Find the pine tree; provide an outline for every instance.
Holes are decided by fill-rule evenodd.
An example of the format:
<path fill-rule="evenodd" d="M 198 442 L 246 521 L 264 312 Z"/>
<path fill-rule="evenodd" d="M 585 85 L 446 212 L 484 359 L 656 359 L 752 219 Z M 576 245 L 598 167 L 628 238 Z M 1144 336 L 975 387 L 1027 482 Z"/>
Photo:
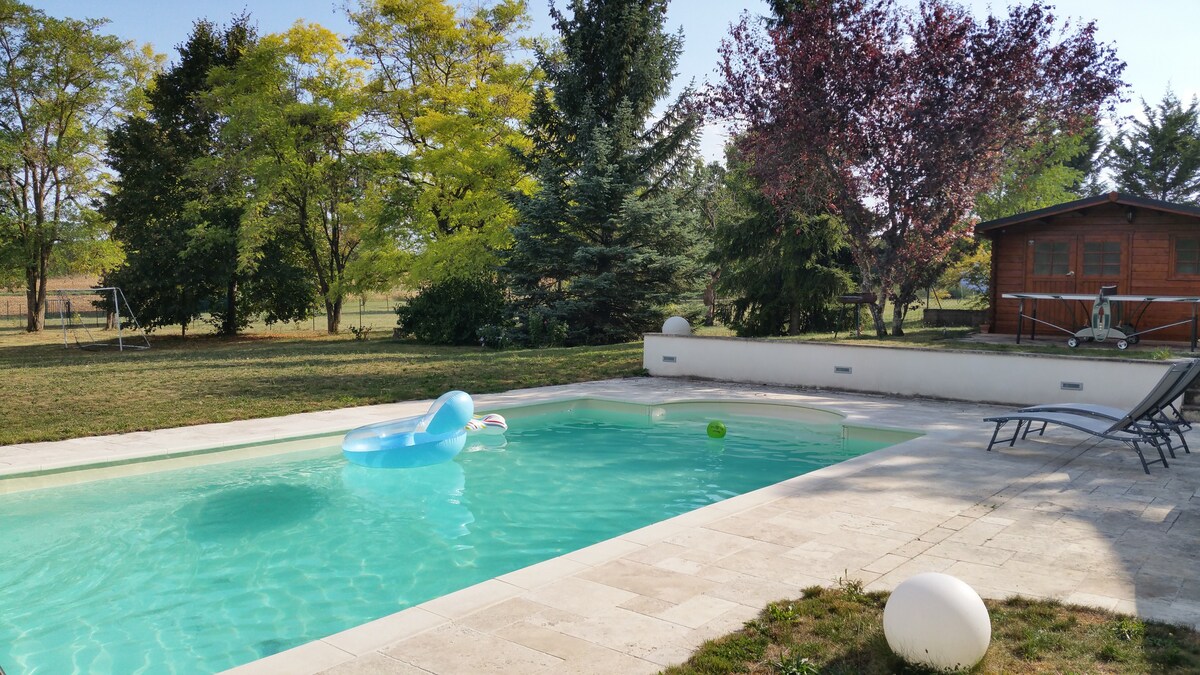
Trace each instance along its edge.
<path fill-rule="evenodd" d="M 732 206 L 716 226 L 711 257 L 721 268 L 718 290 L 733 297 L 730 324 L 740 336 L 796 335 L 808 331 L 833 329 L 838 313 L 834 298 L 850 289 L 852 262 L 845 240 L 845 226 L 839 219 L 822 211 L 819 204 L 811 204 L 807 214 L 788 214 L 775 207 L 762 193 L 762 186 L 751 176 L 749 163 L 731 146 L 727 153 L 728 171 L 723 178 Z"/>
<path fill-rule="evenodd" d="M 628 340 L 653 327 L 662 319 L 659 307 L 682 288 L 689 239 L 688 212 L 679 205 L 674 192 L 692 159 L 699 116 L 686 102 L 690 92 L 685 92 L 651 122 L 653 107 L 668 91 L 682 46 L 682 36 L 663 31 L 667 0 L 572 0 L 569 17 L 555 8 L 551 11 L 561 42 L 555 52 L 538 54 L 547 81 L 536 91 L 529 127 L 533 148 L 521 156 L 540 184 L 533 196 L 515 196 L 519 220 L 504 268 L 513 289 L 528 308 L 567 324 L 569 343 L 601 344 Z"/>
<path fill-rule="evenodd" d="M 1200 197 L 1200 112 L 1196 98 L 1185 108 L 1174 94 L 1168 91 L 1155 110 L 1143 100 L 1143 120 L 1133 120 L 1132 130 L 1119 132 L 1109 145 L 1108 165 L 1113 171 L 1113 180 L 1118 190 L 1143 197 L 1183 203 L 1195 203 Z"/>

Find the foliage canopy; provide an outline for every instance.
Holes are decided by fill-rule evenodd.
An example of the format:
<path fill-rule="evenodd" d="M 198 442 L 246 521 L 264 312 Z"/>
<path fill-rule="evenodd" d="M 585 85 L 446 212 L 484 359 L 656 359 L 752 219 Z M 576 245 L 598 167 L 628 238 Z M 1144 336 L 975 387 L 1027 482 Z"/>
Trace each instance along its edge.
<path fill-rule="evenodd" d="M 0 0 L 0 125 L 0 265 L 19 272 L 26 289 L 28 331 L 43 330 L 48 276 L 53 250 L 62 242 L 93 241 L 101 229 L 91 204 L 103 188 L 106 177 L 98 160 L 104 140 L 104 130 L 120 102 L 120 86 L 132 49 L 116 37 L 100 33 L 104 20 L 57 19 L 16 0 Z"/>
<path fill-rule="evenodd" d="M 546 318 L 567 324 L 569 343 L 611 343 L 630 339 L 662 322 L 659 308 L 691 280 L 686 277 L 693 216 L 679 206 L 677 190 L 691 161 L 699 115 L 690 105 L 687 90 L 652 121 L 653 106 L 668 93 L 683 37 L 664 31 L 666 0 L 572 0 L 569 14 L 550 8 L 561 43 L 555 52 L 539 51 L 539 62 L 547 80 L 535 93 L 528 131 L 532 147 L 521 155 L 527 169 L 536 176 L 538 188 L 532 195 L 516 195 L 515 202 L 520 214 L 504 269 L 524 309 L 540 308 Z"/>
<path fill-rule="evenodd" d="M 516 212 L 506 197 L 510 191 L 529 192 L 531 181 L 511 149 L 528 149 L 528 141 L 519 129 L 528 114 L 537 70 L 517 57 L 517 49 L 527 46 L 516 37 L 528 24 L 525 0 L 502 0 L 460 16 L 454 5 L 442 0 L 364 0 L 350 15 L 357 29 L 351 43 L 373 70 L 366 91 L 369 107 L 394 149 L 403 154 L 390 202 L 403 208 L 392 214 L 401 230 L 401 240 L 411 255 L 406 267 L 408 280 L 412 285 L 454 277 L 491 275 L 498 261 L 498 253 L 510 247 Z"/>
<path fill-rule="evenodd" d="M 889 297 L 896 305 L 893 333 L 900 334 L 905 310 L 930 272 L 966 232 L 964 225 L 977 195 L 996 183 L 1007 156 L 1056 132 L 1077 133 L 1118 91 L 1122 66 L 1112 48 L 1096 41 L 1094 24 L 1059 27 L 1042 3 L 1012 7 L 1008 17 L 977 22 L 966 8 L 939 0 L 924 1 L 915 12 L 899 8 L 890 0 L 815 0 L 775 3 L 786 12 L 762 32 L 743 19 L 721 48 L 723 81 L 714 88 L 711 106 L 720 117 L 738 122 L 745 130 L 743 146 L 768 197 L 787 210 L 817 201 L 845 222 L 862 283 L 880 298 L 871 308 L 877 332 L 884 335 L 883 308 Z"/>
<path fill-rule="evenodd" d="M 1195 97 L 1186 108 L 1173 93 L 1168 91 L 1161 102 L 1153 108 L 1143 100 L 1143 118 L 1133 120 L 1131 129 L 1120 131 L 1108 145 L 1108 165 L 1113 173 L 1113 180 L 1118 190 L 1143 197 L 1182 203 L 1197 203 L 1200 199 L 1200 114 Z"/>

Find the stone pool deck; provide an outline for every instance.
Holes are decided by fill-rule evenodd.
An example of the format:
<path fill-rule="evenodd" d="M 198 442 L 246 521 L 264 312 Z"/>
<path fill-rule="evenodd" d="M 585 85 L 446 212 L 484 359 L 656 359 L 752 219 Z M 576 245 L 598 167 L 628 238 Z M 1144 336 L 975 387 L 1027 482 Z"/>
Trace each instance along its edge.
<path fill-rule="evenodd" d="M 1083 439 L 1080 434 L 1051 430 L 1044 438 L 984 453 L 992 429 L 980 419 L 1002 408 L 972 404 L 641 377 L 475 397 L 479 409 L 581 396 L 648 402 L 724 398 L 791 402 L 843 411 L 852 425 L 899 427 L 923 432 L 925 436 L 658 523 L 232 670 L 237 673 L 652 673 L 684 660 L 704 641 L 737 629 L 770 601 L 798 596 L 804 586 L 833 584 L 842 576 L 861 580 L 871 589 L 889 589 L 913 574 L 936 570 L 958 576 L 986 597 L 1047 597 L 1196 626 L 1200 619 L 1200 581 L 1193 572 L 1200 557 L 1200 452 L 1143 473 L 1135 455 L 1122 445 Z M 0 477 L 98 461 L 190 452 L 220 442 L 248 442 L 322 433 L 423 411 L 427 403 L 408 403 L 48 444 L 0 447 Z M 20 481 L 57 480 L 54 474 Z"/>

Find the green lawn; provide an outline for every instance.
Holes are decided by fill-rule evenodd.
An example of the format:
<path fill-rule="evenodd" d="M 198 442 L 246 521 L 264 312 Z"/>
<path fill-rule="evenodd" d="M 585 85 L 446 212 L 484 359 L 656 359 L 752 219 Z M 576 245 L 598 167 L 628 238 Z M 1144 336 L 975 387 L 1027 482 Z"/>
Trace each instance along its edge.
<path fill-rule="evenodd" d="M 640 373 L 642 353 L 640 342 L 603 347 L 502 351 L 420 346 L 381 338 L 358 342 L 350 335 L 324 336 L 317 333 L 256 335 L 236 339 L 152 337 L 154 347 L 147 351 L 87 351 L 63 348 L 60 336 L 7 331 L 0 334 L 0 445 L 180 426 L 435 397 L 448 390 L 459 389 L 478 394 L 519 388 L 631 376 Z"/>
<path fill-rule="evenodd" d="M 641 342 L 604 347 L 501 351 L 421 346 L 389 339 L 395 320 L 384 298 L 364 310 L 363 325 L 373 327 L 366 341 L 355 340 L 348 330 L 337 336 L 325 335 L 320 323 L 259 328 L 235 339 L 158 332 L 151 336 L 153 348 L 143 352 L 84 351 L 64 348 L 60 331 L 51 329 L 31 336 L 17 326 L 0 327 L 0 444 L 61 439 L 435 397 L 446 390 L 457 388 L 474 393 L 629 376 L 641 372 Z M 904 338 L 819 334 L 777 339 L 849 343 L 867 345 L 1015 351 L 1128 358 L 1162 358 L 1186 355 L 1186 350 L 1082 348 L 1074 351 L 1057 342 L 1042 342 L 1037 345 L 991 344 L 963 341 L 973 331 L 965 328 L 924 328 L 913 322 Z M 731 335 L 728 329 L 720 326 L 697 329 L 700 335 Z M 343 326 L 358 326 L 357 308 L 347 313 Z"/>

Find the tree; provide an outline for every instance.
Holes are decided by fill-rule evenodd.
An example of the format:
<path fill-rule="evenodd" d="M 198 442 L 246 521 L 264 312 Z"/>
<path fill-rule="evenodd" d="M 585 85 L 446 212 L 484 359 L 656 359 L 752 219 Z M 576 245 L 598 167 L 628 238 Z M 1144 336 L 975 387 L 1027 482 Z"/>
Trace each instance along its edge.
<path fill-rule="evenodd" d="M 128 46 L 116 38 L 98 33 L 105 20 L 56 19 L 15 0 L 0 0 L 0 250 L 0 258 L 20 267 L 26 288 L 27 331 L 43 330 L 47 293 L 47 280 L 52 254 L 58 242 L 77 239 L 76 233 L 94 223 L 90 206 L 105 180 L 98 162 L 104 127 L 120 95 L 118 86 Z"/>
<path fill-rule="evenodd" d="M 1108 191 L 1104 178 L 1106 144 L 1104 134 L 1099 123 L 1094 120 L 1091 125 L 1077 136 L 1079 151 L 1074 157 L 1064 161 L 1063 165 L 1079 173 L 1079 177 L 1069 191 L 1080 197 L 1099 195 Z"/>
<path fill-rule="evenodd" d="M 529 24 L 524 0 L 502 0 L 460 18 L 454 6 L 444 0 L 364 0 L 350 16 L 358 29 L 351 42 L 362 57 L 373 66 L 374 77 L 369 86 L 370 105 L 397 150 L 406 154 L 395 201 L 405 205 L 402 222 L 413 256 L 408 272 L 412 285 L 452 278 L 479 277 L 493 273 L 499 252 L 509 247 L 517 213 L 505 196 L 512 190 L 530 191 L 530 179 L 510 149 L 529 147 L 519 127 L 528 115 L 536 69 L 513 58 L 519 43 L 515 35 Z"/>
<path fill-rule="evenodd" d="M 686 182 L 683 205 L 694 212 L 693 220 L 695 229 L 692 248 L 687 257 L 695 261 L 699 270 L 692 275 L 704 279 L 703 301 L 705 306 L 704 326 L 715 325 L 717 310 L 717 288 L 722 272 L 721 262 L 714 256 L 715 236 L 720 225 L 738 213 L 731 191 L 726 183 L 727 173 L 724 166 L 716 162 L 705 164 L 698 160 Z"/>
<path fill-rule="evenodd" d="M 691 281 L 683 275 L 691 230 L 688 212 L 679 206 L 676 192 L 691 161 L 699 115 L 687 103 L 692 92 L 686 91 L 651 122 L 654 105 L 667 94 L 683 38 L 664 32 L 666 0 L 572 0 L 570 18 L 553 7 L 551 13 L 562 43 L 555 53 L 539 52 L 539 62 L 548 82 L 536 91 L 529 127 L 533 147 L 523 155 L 527 168 L 537 176 L 538 188 L 534 195 L 515 198 L 520 217 L 504 269 L 522 303 L 568 325 L 570 343 L 611 343 L 630 339 L 661 322 L 660 306 Z"/>
<path fill-rule="evenodd" d="M 317 25 L 298 23 L 286 33 L 264 37 L 235 68 L 219 71 L 211 100 L 226 118 L 219 136 L 231 153 L 217 163 L 243 173 L 247 201 L 244 212 L 241 259 L 243 268 L 256 268 L 265 257 L 258 243 L 281 239 L 297 242 L 310 280 L 324 301 L 328 333 L 338 333 L 344 299 L 363 281 L 350 279 L 351 262 L 361 257 L 364 243 L 391 245 L 389 238 L 372 236 L 370 231 L 379 228 L 381 197 L 379 187 L 388 158 L 373 148 L 373 135 L 363 132 L 365 62 L 355 58 L 342 58 L 345 49 L 337 35 Z"/>
<path fill-rule="evenodd" d="M 253 314 L 264 313 L 268 321 L 305 318 L 310 312 L 312 289 L 299 274 L 293 241 L 282 238 L 259 243 L 258 249 L 272 252 L 261 257 L 263 263 L 249 270 L 239 265 L 241 224 L 244 208 L 244 186 L 226 174 L 209 170 L 224 154 L 218 134 L 224 119 L 205 102 L 212 89 L 210 79 L 216 70 L 235 66 L 257 40 L 248 16 L 242 15 L 223 28 L 208 21 L 198 21 L 180 50 L 180 61 L 158 74 L 145 92 L 144 114 L 130 116 L 109 134 L 108 163 L 120 175 L 104 200 L 103 215 L 115 223 L 112 235 L 126 250 L 125 264 L 104 276 L 104 283 L 122 287 L 144 326 L 179 325 L 184 335 L 191 324 L 207 313 L 220 334 L 231 335 L 245 327 Z"/>
<path fill-rule="evenodd" d="M 1092 151 L 1090 140 L 1095 127 L 1074 135 L 1058 134 L 1025 148 L 1014 148 L 1002 166 L 998 182 L 976 198 L 974 212 L 982 220 L 986 221 L 1042 208 L 1079 198 L 1085 179 L 1085 172 L 1078 167 L 1085 167 Z"/>
<path fill-rule="evenodd" d="M 915 13 L 899 9 L 889 0 L 817 0 L 778 4 L 795 10 L 761 32 L 744 19 L 721 47 L 723 81 L 713 89 L 712 110 L 745 128 L 744 147 L 766 194 L 782 208 L 815 200 L 844 221 L 863 286 L 879 298 L 870 308 L 878 334 L 886 335 L 883 313 L 889 297 L 895 304 L 893 334 L 901 334 L 905 312 L 930 271 L 967 232 L 966 222 L 976 196 L 994 185 L 1009 155 L 1055 132 L 1076 133 L 1116 94 L 1122 67 L 1111 47 L 1096 42 L 1092 23 L 1075 30 L 1057 27 L 1045 6 L 1037 3 L 1011 9 L 1008 17 L 976 22 L 967 9 L 938 0 L 925 1 Z"/>
<path fill-rule="evenodd" d="M 722 269 L 718 289 L 734 296 L 731 324 L 741 336 L 795 335 L 812 330 L 832 327 L 837 312 L 832 308 L 836 296 L 845 293 L 852 283 L 849 271 L 851 264 L 846 251 L 844 226 L 836 217 L 823 213 L 817 204 L 806 213 L 785 214 L 764 196 L 760 186 L 750 174 L 748 163 L 738 155 L 735 142 L 727 150 L 727 170 L 724 183 L 735 205 L 717 225 L 711 257 Z"/>
<path fill-rule="evenodd" d="M 1200 195 L 1200 115 L 1196 98 L 1185 108 L 1174 94 L 1169 90 L 1154 110 L 1143 100 L 1143 119 L 1133 119 L 1131 130 L 1119 132 L 1108 145 L 1108 165 L 1113 173 L 1113 180 L 1118 190 L 1143 197 L 1182 203 L 1196 203 Z"/>

